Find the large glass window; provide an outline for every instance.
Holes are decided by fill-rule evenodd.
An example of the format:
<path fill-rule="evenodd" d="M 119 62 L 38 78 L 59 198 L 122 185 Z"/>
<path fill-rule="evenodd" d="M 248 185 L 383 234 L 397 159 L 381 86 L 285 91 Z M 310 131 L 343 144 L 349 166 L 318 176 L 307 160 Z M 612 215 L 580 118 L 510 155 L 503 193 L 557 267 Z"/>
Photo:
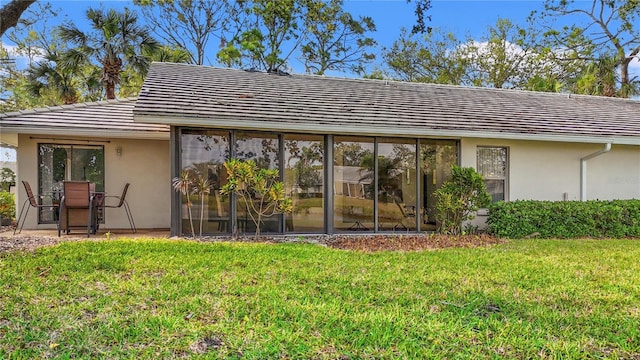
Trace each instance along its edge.
<path fill-rule="evenodd" d="M 182 194 L 182 232 L 190 235 L 192 224 L 196 234 L 206 234 L 225 233 L 229 231 L 230 212 L 229 197 L 220 194 L 220 188 L 227 182 L 227 176 L 223 164 L 229 157 L 229 133 L 217 131 L 189 130 L 183 130 L 181 136 L 182 151 L 181 156 L 182 170 L 188 171 L 189 179 L 189 194 Z M 186 201 L 189 195 L 189 202 Z"/>
<path fill-rule="evenodd" d="M 284 156 L 284 172 L 285 188 L 287 196 L 291 197 L 293 202 L 293 213 L 285 215 L 285 232 L 292 232 L 303 233 L 324 232 L 324 170 L 323 161 L 324 157 L 323 136 L 305 135 L 285 135 L 284 140 L 285 151 Z"/>
<path fill-rule="evenodd" d="M 378 139 L 378 162 L 377 166 L 378 178 L 378 227 L 379 231 L 390 230 L 416 230 L 416 224 L 416 148 L 416 140 L 390 139 Z"/>
<path fill-rule="evenodd" d="M 431 231 L 436 229 L 436 201 L 434 192 L 441 187 L 444 182 L 450 179 L 452 166 L 458 164 L 458 149 L 456 141 L 444 140 L 420 140 L 419 155 L 420 186 L 422 195 L 421 204 L 421 220 L 420 229 L 423 231 Z"/>
<path fill-rule="evenodd" d="M 242 160 L 254 160 L 259 168 L 268 169 L 279 169 L 279 142 L 278 135 L 274 134 L 255 133 L 245 132 L 238 132 L 236 136 L 236 158 Z M 237 199 L 237 220 L 239 231 L 243 233 L 255 233 L 255 225 L 247 210 L 247 204 L 241 199 Z M 263 217 L 260 226 L 260 233 L 274 233 L 281 232 L 280 227 L 280 220 L 282 217 L 278 214 Z"/>
<path fill-rule="evenodd" d="M 38 144 L 39 153 L 38 193 L 43 195 L 41 201 L 46 205 L 60 201 L 63 189 L 63 180 L 88 181 L 95 184 L 96 191 L 104 193 L 104 147 L 100 145 L 77 145 L 55 144 Z M 38 223 L 56 223 L 58 214 L 51 208 L 45 207 L 39 209 Z"/>
<path fill-rule="evenodd" d="M 374 143 L 372 138 L 336 137 L 334 144 L 334 162 L 333 166 L 334 176 L 334 226 L 337 231 L 374 231 L 374 225 Z"/>
<path fill-rule="evenodd" d="M 508 153 L 506 147 L 483 147 L 477 147 L 477 170 L 484 178 L 485 185 L 492 198 L 492 202 L 507 200 L 506 196 L 507 182 L 507 175 Z"/>

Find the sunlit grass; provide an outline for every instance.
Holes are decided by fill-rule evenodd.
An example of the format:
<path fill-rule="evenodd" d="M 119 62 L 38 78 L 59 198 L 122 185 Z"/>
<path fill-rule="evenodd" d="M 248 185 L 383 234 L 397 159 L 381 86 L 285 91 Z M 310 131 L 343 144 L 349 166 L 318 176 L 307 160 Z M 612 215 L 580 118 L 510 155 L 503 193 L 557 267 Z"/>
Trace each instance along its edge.
<path fill-rule="evenodd" d="M 269 359 L 274 358 L 522 358 L 632 358 L 640 353 L 640 242 L 632 240 L 516 241 L 490 248 L 458 249 L 410 253 L 363 253 L 334 250 L 314 245 L 212 244 L 164 240 L 113 241 L 68 243 L 30 253 L 0 254 L 0 358 L 157 358 L 180 357 Z"/>

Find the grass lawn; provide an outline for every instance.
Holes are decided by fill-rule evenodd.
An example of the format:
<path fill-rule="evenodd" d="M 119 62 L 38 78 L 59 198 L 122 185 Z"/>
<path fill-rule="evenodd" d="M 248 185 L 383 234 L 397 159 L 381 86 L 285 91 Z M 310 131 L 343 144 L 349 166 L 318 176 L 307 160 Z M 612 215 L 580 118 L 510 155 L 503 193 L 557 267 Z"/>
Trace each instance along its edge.
<path fill-rule="evenodd" d="M 28 253 L 0 253 L 0 358 L 239 358 L 257 359 L 464 358 L 627 358 L 640 359 L 640 240 L 515 241 L 489 248 L 455 249 L 407 253 L 397 252 L 366 253 L 342 251 L 311 245 L 283 244 L 234 244 L 142 239 L 134 241 L 113 241 L 66 243 Z"/>

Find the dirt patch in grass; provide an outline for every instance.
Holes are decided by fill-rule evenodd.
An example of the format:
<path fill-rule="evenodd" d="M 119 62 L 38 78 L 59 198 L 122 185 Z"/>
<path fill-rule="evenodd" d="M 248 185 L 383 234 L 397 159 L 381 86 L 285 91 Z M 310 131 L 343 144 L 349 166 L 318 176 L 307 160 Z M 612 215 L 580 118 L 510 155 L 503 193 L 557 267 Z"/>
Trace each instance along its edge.
<path fill-rule="evenodd" d="M 327 245 L 333 248 L 348 250 L 353 250 L 369 252 L 378 251 L 415 251 L 431 249 L 437 249 L 457 247 L 466 247 L 464 248 L 489 246 L 505 242 L 506 241 L 486 234 L 473 235 L 451 236 L 434 234 L 430 235 L 414 234 L 407 234 L 405 235 L 384 235 L 356 236 L 338 235 L 334 236 L 327 241 Z"/>

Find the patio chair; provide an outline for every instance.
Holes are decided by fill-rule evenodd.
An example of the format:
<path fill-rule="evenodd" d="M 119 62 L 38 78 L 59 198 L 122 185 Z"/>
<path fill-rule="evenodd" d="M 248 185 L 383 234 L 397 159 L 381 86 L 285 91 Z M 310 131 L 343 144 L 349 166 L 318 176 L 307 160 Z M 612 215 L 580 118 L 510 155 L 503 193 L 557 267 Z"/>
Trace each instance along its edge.
<path fill-rule="evenodd" d="M 96 212 L 94 199 L 91 195 L 89 182 L 85 181 L 64 181 L 63 184 L 64 193 L 60 203 L 60 212 L 58 226 L 58 237 L 64 230 L 68 235 L 72 227 L 81 228 L 86 228 L 88 238 L 92 231 L 95 235 L 96 229 Z"/>
<path fill-rule="evenodd" d="M 13 234 L 15 235 L 17 230 L 19 234 L 21 232 L 27 217 L 29 209 L 33 207 L 37 209 L 44 208 L 56 209 L 58 206 L 58 204 L 54 204 L 52 198 L 52 204 L 42 204 L 38 201 L 45 197 L 41 195 L 35 196 L 30 186 L 29 182 L 23 180 L 22 182 L 25 188 L 27 194 L 27 198 L 23 204 L 21 209 L 17 220 L 16 227 Z M 22 218 L 23 212 L 24 214 L 24 218 Z M 22 220 L 22 224 L 20 224 L 21 218 Z"/>
<path fill-rule="evenodd" d="M 127 192 L 130 185 L 129 183 L 126 183 L 120 196 L 104 196 L 104 202 L 101 206 L 104 208 L 121 208 L 123 207 L 127 216 L 128 222 L 129 220 L 130 227 L 133 233 L 136 233 L 137 229 L 136 229 L 133 217 L 130 208 L 126 199 Z M 107 199 L 114 198 L 118 200 L 118 204 L 110 204 L 112 205 L 107 204 Z"/>

